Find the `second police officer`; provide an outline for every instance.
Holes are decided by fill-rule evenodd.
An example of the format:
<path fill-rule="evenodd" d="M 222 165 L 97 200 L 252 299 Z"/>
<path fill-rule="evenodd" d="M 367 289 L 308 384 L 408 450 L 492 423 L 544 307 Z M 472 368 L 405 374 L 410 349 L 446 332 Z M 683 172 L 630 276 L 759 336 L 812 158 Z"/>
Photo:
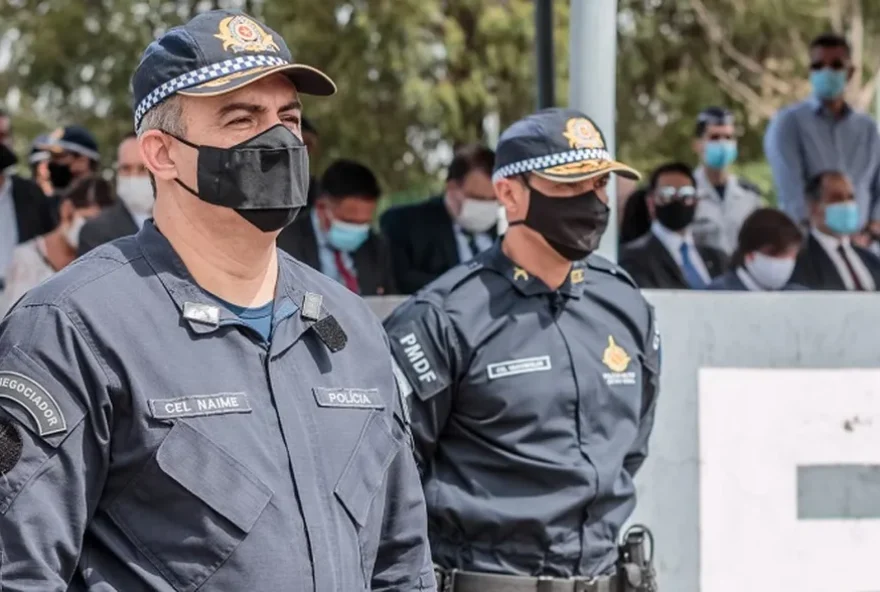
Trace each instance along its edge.
<path fill-rule="evenodd" d="M 424 502 L 385 333 L 363 301 L 338 284 L 276 250 L 276 236 L 306 204 L 308 161 L 300 130 L 300 94 L 331 95 L 336 87 L 322 72 L 294 62 L 280 35 L 239 12 L 209 11 L 166 33 L 148 47 L 133 77 L 139 146 L 156 189 L 155 217 L 136 234 L 97 248 L 25 296 L 0 325 L 0 588 L 9 592 L 82 591 L 240 592 L 299 591 L 320 592 L 436 590 L 425 531 Z"/>
<path fill-rule="evenodd" d="M 638 179 L 636 171 L 610 157 L 602 133 L 586 115 L 574 110 L 548 109 L 519 120 L 502 134 L 498 146 L 493 184 L 510 226 L 502 241 L 467 264 L 455 268 L 404 303 L 386 321 L 402 389 L 407 393 L 416 453 L 427 501 L 431 547 L 442 589 L 457 592 L 606 592 L 649 588 L 646 571 L 621 569 L 618 534 L 636 504 L 633 478 L 645 459 L 658 394 L 660 345 L 653 312 L 627 274 L 610 261 L 593 254 L 609 221 L 606 188 L 611 173 Z"/>

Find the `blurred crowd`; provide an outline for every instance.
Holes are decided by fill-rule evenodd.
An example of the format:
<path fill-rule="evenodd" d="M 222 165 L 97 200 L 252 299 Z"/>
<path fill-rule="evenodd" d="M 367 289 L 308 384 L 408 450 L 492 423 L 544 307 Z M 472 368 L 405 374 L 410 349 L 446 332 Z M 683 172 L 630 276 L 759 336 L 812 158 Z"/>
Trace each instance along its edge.
<path fill-rule="evenodd" d="M 812 42 L 809 55 L 812 97 L 779 111 L 767 128 L 764 145 L 776 187 L 777 207 L 769 207 L 757 186 L 731 172 L 737 158 L 737 122 L 730 110 L 713 105 L 694 115 L 694 163 L 668 162 L 646 175 L 644 185 L 634 188 L 618 187 L 620 263 L 643 288 L 745 291 L 808 290 L 876 291 L 880 286 L 880 136 L 875 120 L 848 105 L 843 94 L 853 71 L 850 47 L 842 36 L 822 35 Z M 337 160 L 310 181 L 308 208 L 278 238 L 278 247 L 362 295 L 412 294 L 454 266 L 489 248 L 507 226 L 491 185 L 494 151 L 479 144 L 456 148 L 441 193 L 416 203 L 389 208 L 375 224 L 382 191 L 373 171 L 355 160 Z M 104 178 L 96 138 L 82 126 L 69 125 L 37 138 L 23 163 L 12 150 L 12 117 L 0 110 L 0 314 L 4 313 L 28 290 L 98 245 L 136 232 L 151 215 L 154 191 L 134 134 L 122 138 L 116 150 L 112 183 Z M 303 120 L 303 139 L 312 156 L 320 144 L 317 127 Z"/>

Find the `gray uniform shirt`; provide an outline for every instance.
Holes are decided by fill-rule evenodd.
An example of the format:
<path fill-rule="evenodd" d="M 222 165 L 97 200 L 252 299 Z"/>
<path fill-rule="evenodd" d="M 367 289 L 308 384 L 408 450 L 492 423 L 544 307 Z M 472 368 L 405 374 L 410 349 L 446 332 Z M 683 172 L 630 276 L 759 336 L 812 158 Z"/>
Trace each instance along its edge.
<path fill-rule="evenodd" d="M 564 577 L 610 573 L 616 560 L 618 531 L 635 506 L 633 477 L 645 458 L 653 420 L 659 373 L 659 339 L 651 310 L 632 280 L 620 268 L 595 255 L 575 265 L 563 286 L 555 291 L 514 265 L 497 246 L 464 265 L 452 270 L 406 302 L 386 322 L 401 384 L 407 391 L 417 455 L 428 505 L 429 531 L 435 561 L 442 567 L 494 573 Z"/>
<path fill-rule="evenodd" d="M 0 587 L 6 592 L 85 591 L 264 591 L 435 590 L 425 530 L 424 502 L 385 336 L 378 321 L 363 302 L 342 287 L 281 253 L 271 345 L 199 289 L 165 238 L 148 222 L 137 236 L 125 238 L 95 250 L 28 294 L 0 325 L 0 473 Z M 332 324 L 318 324 L 331 314 L 348 336 L 343 350 Z M 323 307 L 302 307 L 305 292 L 323 294 Z"/>

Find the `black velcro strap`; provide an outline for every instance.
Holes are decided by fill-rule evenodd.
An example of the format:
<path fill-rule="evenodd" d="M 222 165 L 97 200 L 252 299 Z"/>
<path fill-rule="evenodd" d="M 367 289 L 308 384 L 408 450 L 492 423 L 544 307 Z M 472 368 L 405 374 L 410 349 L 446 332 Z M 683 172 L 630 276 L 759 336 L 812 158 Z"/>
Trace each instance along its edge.
<path fill-rule="evenodd" d="M 23 445 L 21 436 L 16 427 L 9 421 L 0 419 L 0 475 L 4 475 L 13 469 L 18 463 L 21 458 Z"/>
<path fill-rule="evenodd" d="M 313 328 L 316 332 L 318 336 L 331 352 L 337 352 L 343 349 L 347 343 L 347 336 L 346 334 L 334 316 L 330 315 L 314 323 Z"/>

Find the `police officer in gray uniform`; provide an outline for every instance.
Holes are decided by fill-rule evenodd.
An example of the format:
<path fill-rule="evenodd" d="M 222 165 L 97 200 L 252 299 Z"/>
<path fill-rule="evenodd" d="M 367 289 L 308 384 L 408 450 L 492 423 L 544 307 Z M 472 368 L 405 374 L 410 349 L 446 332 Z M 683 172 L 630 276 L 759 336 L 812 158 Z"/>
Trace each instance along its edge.
<path fill-rule="evenodd" d="M 493 180 L 497 197 L 504 207 L 510 227 L 500 243 L 474 260 L 450 271 L 400 306 L 385 322 L 412 420 L 415 449 L 425 491 L 433 557 L 446 590 L 458 592 L 604 592 L 640 589 L 638 569 L 628 585 L 619 574 L 618 534 L 636 504 L 633 478 L 645 459 L 658 391 L 660 342 L 652 310 L 622 268 L 592 253 L 610 219 L 605 188 L 611 173 L 638 179 L 636 171 L 610 158 L 602 134 L 588 117 L 575 110 L 551 109 L 538 112 L 512 125 L 499 139 Z"/>
<path fill-rule="evenodd" d="M 140 150 L 156 184 L 155 218 L 136 235 L 99 247 L 24 297 L 0 326 L 0 587 L 5 592 L 86 591 L 403 591 L 436 590 L 425 530 L 425 507 L 386 334 L 360 298 L 275 249 L 275 237 L 306 203 L 309 164 L 300 135 L 300 92 L 327 96 L 336 90 L 331 80 L 315 69 L 295 64 L 278 34 L 240 13 L 213 10 L 169 31 L 147 48 L 133 79 Z"/>

